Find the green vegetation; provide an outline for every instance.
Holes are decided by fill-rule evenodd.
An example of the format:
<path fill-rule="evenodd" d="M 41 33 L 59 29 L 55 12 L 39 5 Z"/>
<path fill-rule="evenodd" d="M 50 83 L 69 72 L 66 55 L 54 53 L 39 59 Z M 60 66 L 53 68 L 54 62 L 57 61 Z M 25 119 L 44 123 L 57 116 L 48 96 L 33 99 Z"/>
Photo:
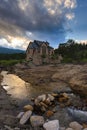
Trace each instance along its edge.
<path fill-rule="evenodd" d="M 82 44 L 78 43 L 80 44 L 77 43 L 73 40 L 68 40 L 67 43 L 61 44 L 60 44 L 58 49 L 55 49 L 55 55 L 61 54 L 63 58 L 63 61 L 61 62 L 68 63 L 86 63 L 87 61 L 87 45 L 86 44 Z"/>
<path fill-rule="evenodd" d="M 18 63 L 22 63 L 25 59 L 25 53 L 15 53 L 13 54 L 0 54 L 0 66 L 10 66 L 14 65 Z"/>

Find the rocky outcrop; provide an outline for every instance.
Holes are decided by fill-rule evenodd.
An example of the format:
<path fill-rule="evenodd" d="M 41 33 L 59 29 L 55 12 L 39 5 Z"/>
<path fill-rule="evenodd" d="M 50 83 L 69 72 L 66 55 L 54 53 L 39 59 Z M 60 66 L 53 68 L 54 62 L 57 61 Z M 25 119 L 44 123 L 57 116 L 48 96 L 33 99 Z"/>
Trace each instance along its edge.
<path fill-rule="evenodd" d="M 64 82 L 68 83 L 68 84 L 70 87 L 74 92 L 75 93 L 79 94 L 84 97 L 87 97 L 87 65 L 64 65 L 64 67 L 60 67 L 60 70 L 59 68 L 55 74 L 53 74 L 52 78 L 55 82 L 55 80 L 60 80 Z"/>

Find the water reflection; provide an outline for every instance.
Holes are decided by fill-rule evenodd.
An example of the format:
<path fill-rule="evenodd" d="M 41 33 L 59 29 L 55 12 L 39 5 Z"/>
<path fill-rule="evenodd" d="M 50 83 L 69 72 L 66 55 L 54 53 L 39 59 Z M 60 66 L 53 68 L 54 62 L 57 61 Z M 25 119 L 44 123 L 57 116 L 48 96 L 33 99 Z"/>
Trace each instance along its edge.
<path fill-rule="evenodd" d="M 11 94 L 12 96 L 12 97 L 20 99 L 24 99 L 28 97 L 28 90 L 26 86 L 26 83 L 29 87 L 30 85 L 31 84 L 27 83 L 21 79 L 17 76 L 13 74 L 7 74 L 7 72 L 6 71 L 2 71 L 1 74 L 3 76 L 3 80 L 1 84 L 3 87 L 7 92 L 7 94 Z"/>
<path fill-rule="evenodd" d="M 8 74 L 8 72 L 6 71 L 2 71 L 1 74 L 3 76 L 3 80 L 1 84 L 3 87 L 7 92 L 7 94 L 12 94 L 10 95 L 14 98 L 26 100 L 27 99 L 31 99 L 29 98 L 35 97 L 44 93 L 50 93 L 54 91 L 58 91 L 58 90 L 62 91 L 63 88 L 63 91 L 70 90 L 71 92 L 71 89 L 67 87 L 66 88 L 67 84 L 57 81 L 59 82 L 50 82 L 49 84 L 45 84 L 44 86 L 42 85 L 38 86 L 40 85 L 33 86 L 29 83 L 27 83 L 23 80 L 17 76 L 13 74 Z"/>

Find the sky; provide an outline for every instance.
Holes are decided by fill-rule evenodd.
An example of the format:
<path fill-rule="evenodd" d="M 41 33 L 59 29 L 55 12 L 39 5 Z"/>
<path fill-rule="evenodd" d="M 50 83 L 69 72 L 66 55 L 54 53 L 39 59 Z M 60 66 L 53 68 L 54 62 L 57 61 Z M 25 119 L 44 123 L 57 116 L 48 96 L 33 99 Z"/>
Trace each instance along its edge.
<path fill-rule="evenodd" d="M 72 39 L 80 41 L 86 41 L 87 39 L 87 0 L 0 0 L 0 46 L 4 46 L 5 47 L 21 49 L 25 50 L 27 47 L 30 41 L 36 40 L 47 41 L 49 42 L 52 47 L 57 48 L 59 43 L 61 43 L 65 42 L 69 39 Z"/>

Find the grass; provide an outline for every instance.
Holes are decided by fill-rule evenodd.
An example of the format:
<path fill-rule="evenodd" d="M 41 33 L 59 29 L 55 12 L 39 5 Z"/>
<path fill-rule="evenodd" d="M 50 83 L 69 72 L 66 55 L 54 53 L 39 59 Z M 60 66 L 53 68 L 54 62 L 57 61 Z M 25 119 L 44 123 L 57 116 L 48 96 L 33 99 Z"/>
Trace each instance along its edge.
<path fill-rule="evenodd" d="M 18 63 L 21 63 L 25 60 L 21 59 L 23 60 L 0 60 L 0 65 L 3 66 L 12 66 Z"/>

